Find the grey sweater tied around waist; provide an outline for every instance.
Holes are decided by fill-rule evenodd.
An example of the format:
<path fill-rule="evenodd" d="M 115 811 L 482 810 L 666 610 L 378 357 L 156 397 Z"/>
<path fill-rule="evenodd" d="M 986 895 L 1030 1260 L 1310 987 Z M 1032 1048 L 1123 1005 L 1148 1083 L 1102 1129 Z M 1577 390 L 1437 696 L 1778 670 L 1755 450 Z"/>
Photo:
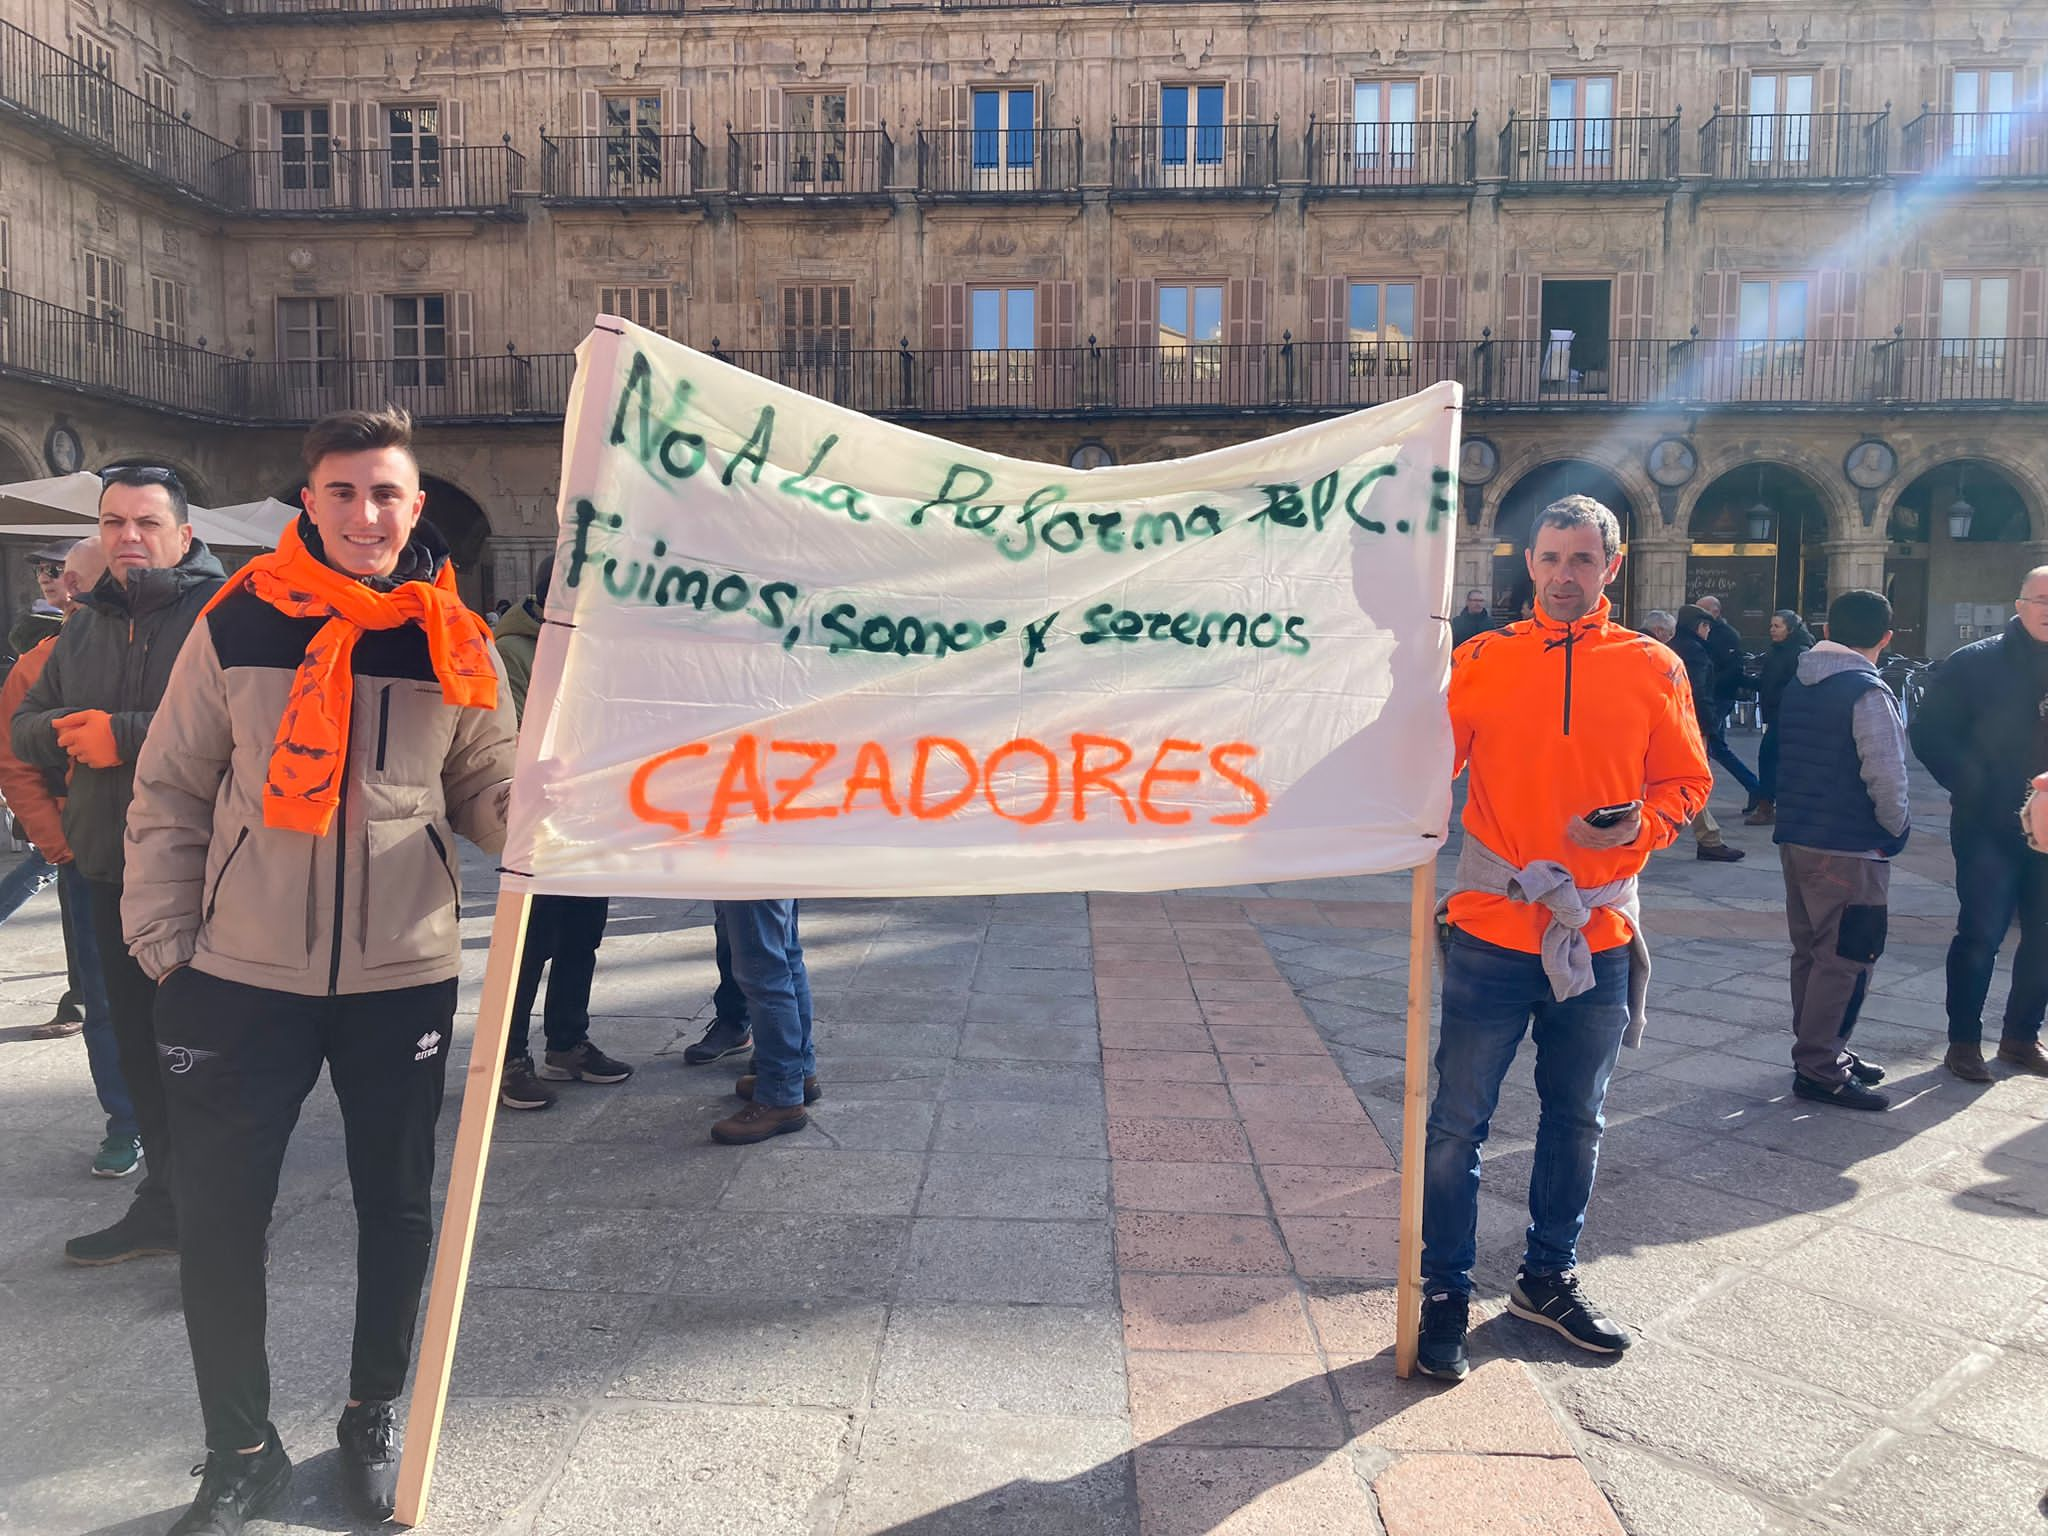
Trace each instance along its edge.
<path fill-rule="evenodd" d="M 1631 930 L 1628 999 L 1629 1022 L 1622 1043 L 1632 1048 L 1640 1045 L 1644 1033 L 1651 957 L 1642 932 L 1637 877 L 1631 876 L 1590 889 L 1578 888 L 1570 871 L 1555 860 L 1538 860 L 1518 869 L 1468 832 L 1464 837 L 1451 891 L 1438 903 L 1438 923 L 1445 921 L 1451 896 L 1466 891 L 1507 897 L 1511 900 L 1539 904 L 1549 909 L 1550 919 L 1543 936 L 1541 959 L 1555 998 L 1561 1002 L 1589 991 L 1595 986 L 1592 952 L 1583 930 L 1594 909 L 1614 909 L 1626 919 Z"/>

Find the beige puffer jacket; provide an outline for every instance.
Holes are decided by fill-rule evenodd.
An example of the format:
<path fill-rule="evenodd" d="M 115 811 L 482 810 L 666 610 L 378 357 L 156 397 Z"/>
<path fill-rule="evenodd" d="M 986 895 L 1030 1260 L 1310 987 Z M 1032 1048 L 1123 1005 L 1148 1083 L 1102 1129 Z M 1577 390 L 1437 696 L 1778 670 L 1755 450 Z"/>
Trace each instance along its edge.
<path fill-rule="evenodd" d="M 261 803 L 266 770 L 296 668 L 323 620 L 288 618 L 244 588 L 221 602 L 197 624 L 180 654 L 137 764 L 134 801 L 127 824 L 123 919 L 129 948 L 144 970 L 157 979 L 184 962 L 209 975 L 300 995 L 358 994 L 420 985 L 454 977 L 459 969 L 459 866 L 455 832 L 497 853 L 505 836 L 504 801 L 513 769 L 515 721 L 510 692 L 502 683 L 492 711 L 445 704 L 418 626 L 364 632 L 355 649 L 349 760 L 339 808 L 325 836 L 265 827 Z"/>

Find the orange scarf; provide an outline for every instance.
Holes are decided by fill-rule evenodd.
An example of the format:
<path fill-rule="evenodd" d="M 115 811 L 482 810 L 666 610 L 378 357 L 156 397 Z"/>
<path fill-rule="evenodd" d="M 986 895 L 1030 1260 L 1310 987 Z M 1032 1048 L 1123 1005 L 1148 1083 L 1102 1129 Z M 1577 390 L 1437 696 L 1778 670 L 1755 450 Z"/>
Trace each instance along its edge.
<path fill-rule="evenodd" d="M 417 623 L 426 633 L 432 665 L 446 703 L 458 707 L 495 708 L 498 677 L 491 658 L 488 627 L 458 598 L 452 565 L 444 561 L 432 584 L 406 580 L 390 592 L 380 592 L 324 564 L 305 547 L 296 522 L 286 527 L 275 552 L 258 556 L 236 572 L 206 606 L 209 611 L 242 586 L 286 616 L 328 619 L 308 644 L 292 684 L 268 766 L 263 798 L 266 827 L 325 835 L 337 807 L 348 754 L 353 696 L 352 653 L 363 632 Z"/>

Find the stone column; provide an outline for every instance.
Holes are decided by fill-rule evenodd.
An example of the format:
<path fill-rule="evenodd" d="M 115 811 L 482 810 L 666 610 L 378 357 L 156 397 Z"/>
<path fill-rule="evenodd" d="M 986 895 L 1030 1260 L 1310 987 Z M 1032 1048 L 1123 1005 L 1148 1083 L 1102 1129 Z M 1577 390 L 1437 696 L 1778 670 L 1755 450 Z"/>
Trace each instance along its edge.
<path fill-rule="evenodd" d="M 1675 612 L 1686 600 L 1685 584 L 1689 539 L 1683 529 L 1659 527 L 1639 533 L 1629 546 L 1630 616 L 1637 625 L 1652 608 Z"/>
<path fill-rule="evenodd" d="M 1883 592 L 1885 580 L 1885 561 L 1888 547 L 1880 528 L 1859 532 L 1850 538 L 1826 541 L 1821 547 L 1828 561 L 1828 601 L 1848 591 L 1861 589 Z"/>

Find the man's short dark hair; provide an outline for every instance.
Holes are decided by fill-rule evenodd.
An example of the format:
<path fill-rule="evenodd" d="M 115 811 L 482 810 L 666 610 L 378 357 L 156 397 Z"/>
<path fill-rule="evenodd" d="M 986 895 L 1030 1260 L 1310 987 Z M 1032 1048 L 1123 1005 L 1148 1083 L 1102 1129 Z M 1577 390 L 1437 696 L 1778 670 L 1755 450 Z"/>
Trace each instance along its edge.
<path fill-rule="evenodd" d="M 1530 528 L 1530 543 L 1533 548 L 1539 530 L 1549 527 L 1567 530 L 1591 525 L 1600 531 L 1605 560 L 1612 561 L 1621 549 L 1620 523 L 1612 511 L 1590 496 L 1574 493 L 1552 502 L 1536 513 Z"/>
<path fill-rule="evenodd" d="M 418 464 L 412 448 L 413 421 L 408 411 L 401 407 L 389 405 L 377 410 L 353 409 L 335 412 L 319 419 L 308 429 L 302 444 L 302 462 L 309 477 L 326 456 L 392 448 L 404 450 Z"/>
<path fill-rule="evenodd" d="M 1878 646 L 1892 629 L 1893 613 L 1892 604 L 1879 592 L 1868 590 L 1851 590 L 1835 598 L 1828 610 L 1828 638 L 1852 649 L 1866 650 Z"/>
<path fill-rule="evenodd" d="M 1699 626 L 1713 623 L 1712 617 L 1707 611 L 1696 604 L 1688 604 L 1681 607 L 1676 614 L 1676 622 L 1680 633 L 1697 634 Z"/>
<path fill-rule="evenodd" d="M 166 466 L 128 464 L 111 466 L 99 472 L 102 499 L 109 486 L 156 487 L 164 489 L 173 511 L 175 524 L 182 526 L 189 522 L 189 509 L 187 493 L 176 471 Z"/>

